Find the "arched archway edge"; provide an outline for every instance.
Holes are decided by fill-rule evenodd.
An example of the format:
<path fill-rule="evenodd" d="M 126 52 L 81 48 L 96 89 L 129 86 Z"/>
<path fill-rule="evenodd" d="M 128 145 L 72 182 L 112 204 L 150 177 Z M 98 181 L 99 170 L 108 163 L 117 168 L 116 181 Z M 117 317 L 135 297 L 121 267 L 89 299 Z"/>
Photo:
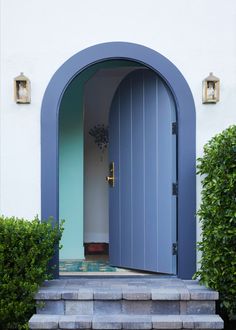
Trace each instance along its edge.
<path fill-rule="evenodd" d="M 64 92 L 71 80 L 82 71 L 89 66 L 98 62 L 113 59 L 127 59 L 139 62 L 149 67 L 159 74 L 166 82 L 173 94 L 176 103 L 178 123 L 178 277 L 185 279 L 190 279 L 195 271 L 196 267 L 196 222 L 195 218 L 196 206 L 196 172 L 195 168 L 196 156 L 196 128 L 195 109 L 194 102 L 190 88 L 184 77 L 174 64 L 162 55 L 151 49 L 141 45 L 124 42 L 111 42 L 94 45 L 79 52 L 70 58 L 55 72 L 46 89 L 43 99 L 41 113 L 41 214 L 42 220 L 52 216 L 57 222 L 59 217 L 59 205 L 58 142 L 58 127 L 60 102 Z M 59 260 L 59 254 L 56 250 L 53 262 L 57 264 L 54 274 L 56 278 L 59 274 L 58 268 Z"/>

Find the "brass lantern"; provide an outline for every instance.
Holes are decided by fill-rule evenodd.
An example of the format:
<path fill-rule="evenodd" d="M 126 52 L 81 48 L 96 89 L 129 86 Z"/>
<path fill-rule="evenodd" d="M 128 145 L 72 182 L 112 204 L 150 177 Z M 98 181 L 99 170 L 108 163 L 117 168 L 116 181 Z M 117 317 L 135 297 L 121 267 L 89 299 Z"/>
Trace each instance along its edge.
<path fill-rule="evenodd" d="M 31 102 L 31 93 L 30 80 L 22 73 L 14 79 L 14 98 L 16 103 L 26 104 Z"/>
<path fill-rule="evenodd" d="M 203 93 L 203 99 L 202 101 L 204 104 L 209 103 L 216 103 L 219 101 L 220 93 L 220 82 L 219 78 L 215 77 L 212 72 L 211 72 L 208 77 L 206 77 L 203 81 L 203 87 L 202 85 Z"/>

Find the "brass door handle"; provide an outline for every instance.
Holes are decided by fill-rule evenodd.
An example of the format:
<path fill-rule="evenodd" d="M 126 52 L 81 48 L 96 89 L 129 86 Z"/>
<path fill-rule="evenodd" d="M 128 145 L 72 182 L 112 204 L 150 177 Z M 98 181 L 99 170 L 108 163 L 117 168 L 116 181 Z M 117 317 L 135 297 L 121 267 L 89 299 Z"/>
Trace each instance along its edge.
<path fill-rule="evenodd" d="M 113 175 L 112 177 L 110 176 L 106 176 L 106 181 L 109 183 L 113 181 L 114 179 Z"/>
<path fill-rule="evenodd" d="M 115 173 L 114 166 L 114 162 L 111 162 L 109 166 L 109 176 L 106 176 L 106 180 L 111 187 L 114 187 L 115 183 Z"/>

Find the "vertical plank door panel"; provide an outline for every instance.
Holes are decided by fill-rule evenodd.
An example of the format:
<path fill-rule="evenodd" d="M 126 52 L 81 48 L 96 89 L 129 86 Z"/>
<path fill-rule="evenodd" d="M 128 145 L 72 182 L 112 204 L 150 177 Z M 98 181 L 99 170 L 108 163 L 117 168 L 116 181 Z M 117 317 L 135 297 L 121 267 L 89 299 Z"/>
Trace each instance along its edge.
<path fill-rule="evenodd" d="M 109 157 L 111 161 L 115 161 L 115 171 L 116 180 L 115 187 L 110 189 L 110 213 L 109 217 L 110 237 L 110 261 L 112 265 L 129 268 L 164 273 L 175 273 L 176 257 L 172 255 L 172 245 L 176 240 L 176 197 L 172 197 L 172 184 L 176 177 L 176 139 L 173 139 L 172 130 L 172 122 L 176 120 L 175 115 L 175 108 L 173 98 L 168 88 L 159 76 L 148 69 L 138 69 L 126 76 L 118 87 L 111 106 L 109 124 L 110 130 Z"/>

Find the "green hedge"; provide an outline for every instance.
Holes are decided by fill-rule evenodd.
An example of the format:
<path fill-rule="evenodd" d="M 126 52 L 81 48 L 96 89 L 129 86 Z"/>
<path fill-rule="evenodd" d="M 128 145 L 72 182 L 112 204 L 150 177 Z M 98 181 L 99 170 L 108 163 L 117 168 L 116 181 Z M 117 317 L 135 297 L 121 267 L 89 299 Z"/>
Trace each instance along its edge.
<path fill-rule="evenodd" d="M 0 329 L 27 329 L 27 322 L 35 310 L 34 296 L 38 289 L 45 279 L 50 278 L 47 274 L 48 268 L 48 263 L 54 252 L 54 246 L 59 243 L 61 236 L 62 228 L 52 227 L 51 223 L 40 223 L 37 217 L 32 222 L 22 219 L 0 217 Z"/>
<path fill-rule="evenodd" d="M 199 270 L 194 277 L 200 277 L 200 281 L 209 287 L 218 290 L 220 294 L 221 307 L 230 315 L 236 314 L 236 126 L 234 125 L 225 130 L 211 139 L 204 147 L 204 154 L 202 158 L 198 159 L 198 173 L 202 175 L 202 200 L 198 214 L 202 225 L 202 241 L 197 245 L 202 254 Z"/>

